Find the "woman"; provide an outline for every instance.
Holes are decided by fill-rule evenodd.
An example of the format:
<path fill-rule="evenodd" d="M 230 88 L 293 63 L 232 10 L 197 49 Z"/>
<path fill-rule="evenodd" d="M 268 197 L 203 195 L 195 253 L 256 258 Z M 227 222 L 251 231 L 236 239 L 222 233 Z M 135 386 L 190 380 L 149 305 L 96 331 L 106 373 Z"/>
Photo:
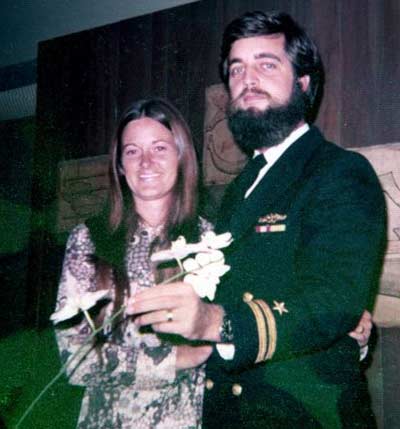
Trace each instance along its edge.
<path fill-rule="evenodd" d="M 164 275 L 159 273 L 155 279 L 149 256 L 152 251 L 167 246 L 181 234 L 191 241 L 197 241 L 200 234 L 212 226 L 196 215 L 197 162 L 189 130 L 179 112 L 164 100 L 151 98 L 133 103 L 120 119 L 110 153 L 110 195 L 107 215 L 89 221 L 73 230 L 68 240 L 58 295 L 58 310 L 68 297 L 77 293 L 106 289 L 111 290 L 112 300 L 95 318 L 98 325 L 107 317 L 113 314 L 131 297 L 141 290 L 151 287 Z M 162 338 L 154 333 L 139 331 L 132 319 L 121 318 L 116 326 L 93 344 L 79 365 L 71 366 L 69 375 L 71 383 L 86 386 L 78 424 L 78 428 L 187 428 L 200 426 L 203 389 L 203 368 L 178 371 L 180 366 L 187 366 L 187 347 L 174 345 L 173 338 Z M 83 318 L 77 325 L 56 331 L 61 357 L 65 360 L 83 343 L 90 333 L 90 328 Z"/>

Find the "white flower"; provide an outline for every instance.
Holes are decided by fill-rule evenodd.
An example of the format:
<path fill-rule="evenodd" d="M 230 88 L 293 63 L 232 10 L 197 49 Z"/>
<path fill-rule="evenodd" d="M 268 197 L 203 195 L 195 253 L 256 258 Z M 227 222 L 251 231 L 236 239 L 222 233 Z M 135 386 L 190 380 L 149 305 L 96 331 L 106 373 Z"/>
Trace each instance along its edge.
<path fill-rule="evenodd" d="M 220 281 L 220 277 L 224 275 L 231 267 L 225 264 L 224 256 L 222 252 L 218 250 L 213 250 L 206 253 L 202 252 L 197 254 L 194 258 L 188 258 L 183 263 L 183 267 L 188 274 L 184 277 L 184 281 L 191 284 L 198 295 L 202 298 L 207 297 L 211 301 L 214 299 L 217 285 Z"/>
<path fill-rule="evenodd" d="M 211 300 L 214 299 L 217 285 L 220 281 L 220 277 L 224 275 L 231 267 L 225 264 L 224 255 L 219 249 L 229 246 L 233 240 L 230 232 L 218 235 L 211 231 L 209 231 L 203 234 L 199 243 L 187 243 L 185 238 L 181 236 L 175 241 L 171 243 L 171 248 L 154 253 L 151 257 L 151 261 L 165 261 L 173 259 L 177 260 L 182 271 L 182 275 L 186 273 L 184 281 L 191 284 L 198 295 L 202 298 L 207 297 Z M 195 258 L 189 258 L 181 262 L 186 257 L 196 252 Z"/>
<path fill-rule="evenodd" d="M 172 241 L 170 249 L 162 250 L 153 254 L 151 257 L 151 261 L 157 262 L 166 261 L 174 259 L 181 260 L 193 253 L 204 252 L 209 252 L 213 250 L 220 249 L 229 246 L 233 240 L 230 232 L 217 235 L 213 231 L 209 231 L 202 235 L 200 243 L 187 243 L 185 238 L 181 235 L 176 241 Z"/>
<path fill-rule="evenodd" d="M 197 275 L 206 276 L 222 277 L 231 267 L 225 264 L 225 260 L 224 255 L 221 251 L 217 250 L 213 250 L 208 252 L 201 252 L 196 255 L 195 258 L 190 258 L 186 259 L 183 263 L 183 267 L 186 272 L 193 272 Z"/>
<path fill-rule="evenodd" d="M 88 292 L 80 293 L 77 279 L 74 278 L 68 270 L 65 273 L 65 281 L 68 299 L 61 309 L 53 313 L 50 318 L 55 324 L 68 319 L 76 315 L 81 311 L 83 312 L 92 329 L 91 333 L 85 340 L 64 363 L 58 372 L 42 390 L 31 403 L 22 415 L 17 422 L 15 427 L 19 428 L 24 420 L 30 413 L 40 399 L 67 370 L 67 367 L 70 367 L 72 361 L 79 359 L 74 369 L 75 370 L 91 349 L 90 343 L 100 331 L 104 331 L 108 326 L 112 327 L 112 322 L 123 313 L 125 306 L 122 306 L 119 310 L 115 312 L 113 316 L 105 320 L 101 326 L 96 328 L 87 311 L 100 300 L 106 298 L 110 298 L 111 293 L 107 290 L 101 290 L 93 292 Z"/>
<path fill-rule="evenodd" d="M 189 274 L 184 277 L 184 282 L 191 284 L 198 296 L 202 298 L 207 297 L 210 301 L 214 300 L 216 291 L 217 284 L 219 283 L 219 278 L 208 278 L 193 274 Z"/>
<path fill-rule="evenodd" d="M 200 245 L 200 243 L 187 243 L 185 238 L 181 235 L 177 240 L 172 242 L 170 248 L 156 252 L 150 256 L 153 262 L 157 262 L 166 261 L 174 259 L 181 260 L 191 254 L 203 250 L 203 246 Z"/>
<path fill-rule="evenodd" d="M 220 249 L 228 246 L 232 243 L 233 239 L 231 233 L 229 232 L 217 235 L 216 233 L 212 231 L 208 231 L 202 235 L 202 238 L 201 243 L 205 244 L 208 248 L 215 249 Z"/>
<path fill-rule="evenodd" d="M 63 307 L 58 311 L 54 312 L 50 317 L 50 318 L 55 324 L 69 319 L 75 316 L 81 311 L 86 311 L 95 305 L 98 301 L 106 298 L 110 298 L 110 290 L 100 290 L 93 292 L 86 292 L 82 294 L 75 288 L 70 288 L 68 295 L 67 301 Z M 71 276 L 67 271 L 66 276 L 67 285 L 71 280 Z"/>

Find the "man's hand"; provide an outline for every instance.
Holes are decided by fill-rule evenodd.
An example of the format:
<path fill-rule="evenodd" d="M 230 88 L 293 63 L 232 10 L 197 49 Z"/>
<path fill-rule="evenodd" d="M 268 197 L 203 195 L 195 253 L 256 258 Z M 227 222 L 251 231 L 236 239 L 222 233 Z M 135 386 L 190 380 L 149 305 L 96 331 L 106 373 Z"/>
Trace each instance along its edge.
<path fill-rule="evenodd" d="M 128 304 L 126 313 L 135 316 L 135 323 L 139 326 L 151 325 L 155 332 L 177 334 L 190 340 L 220 341 L 219 330 L 223 317 L 223 310 L 220 306 L 203 302 L 196 293 L 190 284 L 182 282 L 159 285 L 135 295 Z"/>
<path fill-rule="evenodd" d="M 348 335 L 356 340 L 361 348 L 367 345 L 370 337 L 371 331 L 373 325 L 372 320 L 372 316 L 369 312 L 365 310 L 360 320 L 358 325 L 355 330 L 349 333 Z"/>
<path fill-rule="evenodd" d="M 207 361 L 212 352 L 212 346 L 209 345 L 197 346 L 182 345 L 177 347 L 177 353 L 176 368 L 179 370 L 193 368 L 198 366 L 202 364 Z"/>

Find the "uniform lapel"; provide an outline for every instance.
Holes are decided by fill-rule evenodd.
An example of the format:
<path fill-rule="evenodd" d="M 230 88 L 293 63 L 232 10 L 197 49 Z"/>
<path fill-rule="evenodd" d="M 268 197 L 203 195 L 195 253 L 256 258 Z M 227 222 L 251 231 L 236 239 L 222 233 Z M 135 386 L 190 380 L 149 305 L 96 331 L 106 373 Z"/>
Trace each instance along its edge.
<path fill-rule="evenodd" d="M 251 166 L 250 160 L 249 160 L 242 171 L 231 183 L 228 187 L 223 197 L 219 212 L 217 228 L 218 231 L 225 231 L 229 227 L 231 218 L 241 205 L 242 204 L 244 195 L 250 185 L 248 185 L 248 176 L 253 175 L 250 170 Z"/>
<path fill-rule="evenodd" d="M 272 167 L 247 199 L 236 201 L 236 204 L 232 204 L 231 208 L 236 209 L 232 215 L 225 229 L 230 231 L 233 235 L 235 239 L 238 239 L 256 224 L 258 218 L 267 213 L 276 211 L 277 205 L 283 201 L 289 193 L 290 188 L 297 185 L 302 182 L 302 177 L 305 173 L 306 164 L 323 141 L 323 137 L 316 128 L 313 127 L 290 147 Z"/>

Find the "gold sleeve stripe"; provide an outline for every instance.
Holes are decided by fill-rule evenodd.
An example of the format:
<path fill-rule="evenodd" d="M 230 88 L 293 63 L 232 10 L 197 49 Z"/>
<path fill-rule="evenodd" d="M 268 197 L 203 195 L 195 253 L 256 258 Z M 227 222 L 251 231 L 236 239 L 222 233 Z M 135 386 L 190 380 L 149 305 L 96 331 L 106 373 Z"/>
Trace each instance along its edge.
<path fill-rule="evenodd" d="M 275 318 L 273 313 L 269 306 L 265 301 L 261 300 L 255 300 L 260 307 L 265 317 L 267 325 L 268 339 L 268 346 L 267 351 L 265 355 L 264 360 L 271 359 L 276 350 L 277 342 L 277 330 Z"/>
<path fill-rule="evenodd" d="M 262 311 L 258 305 L 253 301 L 247 302 L 247 303 L 253 312 L 256 321 L 258 334 L 259 343 L 259 347 L 257 357 L 255 363 L 258 363 L 264 361 L 264 358 L 267 353 L 267 339 L 266 322 Z"/>

